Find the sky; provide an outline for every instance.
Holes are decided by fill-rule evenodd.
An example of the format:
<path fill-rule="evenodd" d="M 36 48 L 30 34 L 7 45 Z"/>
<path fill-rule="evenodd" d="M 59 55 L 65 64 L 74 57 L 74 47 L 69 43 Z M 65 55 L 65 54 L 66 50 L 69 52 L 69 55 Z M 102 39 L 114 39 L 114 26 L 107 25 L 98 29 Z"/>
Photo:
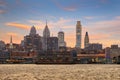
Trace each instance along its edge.
<path fill-rule="evenodd" d="M 10 35 L 14 36 L 13 37 L 13 42 L 16 43 L 21 43 L 21 40 L 23 40 L 25 35 L 28 35 L 32 26 L 35 26 L 37 30 L 37 33 L 41 36 L 43 36 L 43 31 L 45 27 L 46 23 L 46 19 L 49 27 L 51 36 L 57 36 L 58 32 L 60 31 L 64 31 L 65 35 L 65 40 L 67 44 L 68 47 L 75 47 L 76 43 L 76 21 L 81 21 L 82 29 L 82 49 L 84 46 L 84 42 L 85 32 L 87 31 L 89 35 L 90 43 L 98 43 L 103 44 L 103 47 L 110 47 L 110 45 L 114 44 L 118 44 L 120 47 L 120 0 L 0 0 L 0 40 L 2 40 L 6 42 L 4 43 L 9 43 L 10 41 Z"/>

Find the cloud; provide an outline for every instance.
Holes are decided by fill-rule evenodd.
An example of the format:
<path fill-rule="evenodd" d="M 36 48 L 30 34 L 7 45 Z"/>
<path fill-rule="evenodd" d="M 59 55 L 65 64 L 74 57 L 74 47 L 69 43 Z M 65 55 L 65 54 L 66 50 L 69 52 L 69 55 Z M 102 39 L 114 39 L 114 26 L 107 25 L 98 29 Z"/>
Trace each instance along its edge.
<path fill-rule="evenodd" d="M 0 2 L 0 7 L 6 7 L 6 2 L 2 0 Z"/>
<path fill-rule="evenodd" d="M 76 11 L 78 9 L 76 7 L 70 6 L 68 7 L 67 7 L 62 8 L 66 11 Z"/>
<path fill-rule="evenodd" d="M 115 19 L 118 20 L 116 19 L 120 20 L 120 16 L 116 16 Z"/>
<path fill-rule="evenodd" d="M 108 1 L 108 0 L 99 0 L 103 3 L 109 2 Z"/>
<path fill-rule="evenodd" d="M 3 0 L 1 0 L 0 3 L 0 14 L 3 14 L 7 12 L 7 3 Z"/>
<path fill-rule="evenodd" d="M 0 14 L 3 14 L 7 12 L 4 10 L 0 10 Z"/>
<path fill-rule="evenodd" d="M 120 33 L 120 26 L 119 28 L 120 24 L 120 19 L 116 18 L 118 19 L 114 18 L 113 20 L 108 20 L 100 21 L 88 24 L 90 30 L 94 31 L 99 32 L 103 32 L 107 33 L 105 32 L 112 33 L 117 33 L 117 35 L 119 31 Z M 91 28 L 92 29 L 90 29 L 90 28 Z"/>
<path fill-rule="evenodd" d="M 99 40 L 111 37 L 111 35 L 109 34 L 97 33 L 98 34 L 93 34 L 89 35 L 91 40 Z"/>
<path fill-rule="evenodd" d="M 14 37 L 19 35 L 17 34 L 19 33 L 9 32 L 5 34 L 9 36 L 14 36 Z"/>
<path fill-rule="evenodd" d="M 30 26 L 24 24 L 13 22 L 9 22 L 4 24 L 11 27 L 20 28 L 18 29 L 23 29 L 27 30 L 30 29 Z"/>
<path fill-rule="evenodd" d="M 88 23 L 86 27 L 88 32 L 89 32 L 90 42 L 101 43 L 105 46 L 104 47 L 110 46 L 111 44 L 115 44 L 115 42 L 120 44 L 120 37 L 117 36 L 120 36 L 120 17 L 118 16 L 116 17 L 112 18 L 114 19 L 108 20 L 99 21 Z"/>
<path fill-rule="evenodd" d="M 56 28 L 58 26 L 62 28 L 65 28 L 63 27 L 67 28 L 68 24 L 66 27 L 66 24 L 71 22 L 73 20 L 69 19 L 65 19 L 61 17 L 62 18 L 60 18 L 56 21 L 47 21 L 47 23 L 50 29 L 51 28 Z M 46 22 L 45 21 L 37 20 L 28 20 L 28 22 L 32 24 L 39 25 L 41 29 L 45 29 L 44 28 L 46 24 Z M 69 28 L 69 27 L 68 26 L 68 28 Z"/>
<path fill-rule="evenodd" d="M 21 40 L 23 40 L 24 36 L 25 35 L 21 35 L 20 33 L 13 32 L 1 31 L 0 29 L 0 39 L 1 39 L 6 43 L 10 43 L 10 38 L 12 35 L 13 43 L 16 43 L 20 44 Z"/>
<path fill-rule="evenodd" d="M 65 6 L 61 4 L 59 4 L 61 3 L 56 0 L 52 0 L 53 2 L 53 4 L 54 2 L 56 6 L 61 9 L 67 11 L 76 11 L 78 7 L 78 5 L 76 4 L 72 5 L 74 4 L 65 5 Z"/>
<path fill-rule="evenodd" d="M 85 16 L 84 18 L 89 20 L 90 19 L 94 19 L 94 17 L 92 16 Z"/>

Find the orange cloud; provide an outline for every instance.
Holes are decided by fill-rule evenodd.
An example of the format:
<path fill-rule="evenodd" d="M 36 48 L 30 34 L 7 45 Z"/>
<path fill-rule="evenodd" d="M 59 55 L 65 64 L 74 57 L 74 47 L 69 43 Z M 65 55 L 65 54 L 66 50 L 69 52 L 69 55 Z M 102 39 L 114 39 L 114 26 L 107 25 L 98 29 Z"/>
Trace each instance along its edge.
<path fill-rule="evenodd" d="M 21 40 L 23 40 L 24 37 L 25 36 L 18 33 L 12 32 L 4 32 L 3 34 L 3 31 L 1 31 L 0 38 L 1 39 L 6 43 L 10 43 L 10 38 L 12 35 L 13 43 L 17 43 L 20 44 Z"/>
<path fill-rule="evenodd" d="M 114 39 L 109 39 L 103 40 L 105 39 L 101 40 L 92 40 L 91 44 L 92 43 L 98 43 L 98 42 L 104 45 L 102 46 L 104 47 L 109 47 L 113 44 L 117 44 L 120 45 L 120 40 Z"/>
<path fill-rule="evenodd" d="M 22 39 L 23 41 L 23 35 L 13 32 L 9 32 L 5 34 L 7 35 L 3 37 L 5 38 L 3 38 L 7 44 L 8 43 L 10 42 L 10 36 L 12 36 L 13 43 L 18 43 L 19 45 Z"/>
<path fill-rule="evenodd" d="M 7 32 L 9 33 L 5 33 L 9 36 L 15 36 L 13 37 L 18 36 L 18 34 L 13 32 Z"/>
<path fill-rule="evenodd" d="M 90 39 L 93 40 L 100 40 L 105 39 L 111 37 L 111 36 L 112 35 L 108 34 L 96 33 L 98 34 L 93 34 L 89 35 Z"/>
<path fill-rule="evenodd" d="M 23 24 L 13 22 L 9 22 L 4 24 L 11 27 L 20 28 L 18 29 L 23 29 L 27 30 L 31 28 L 30 26 Z"/>

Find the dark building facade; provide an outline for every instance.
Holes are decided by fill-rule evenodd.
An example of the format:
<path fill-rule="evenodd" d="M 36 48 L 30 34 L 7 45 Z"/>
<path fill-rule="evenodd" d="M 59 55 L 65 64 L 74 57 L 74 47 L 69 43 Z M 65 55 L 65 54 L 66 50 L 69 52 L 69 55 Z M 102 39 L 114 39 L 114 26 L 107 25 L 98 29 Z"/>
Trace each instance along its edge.
<path fill-rule="evenodd" d="M 111 45 L 111 49 L 118 49 L 119 48 L 118 45 Z"/>
<path fill-rule="evenodd" d="M 86 32 L 84 40 L 84 48 L 87 48 L 89 45 L 89 37 L 88 32 Z"/>
<path fill-rule="evenodd" d="M 58 38 L 56 37 L 50 37 L 48 38 L 47 39 L 47 51 L 57 51 L 58 49 Z"/>
<path fill-rule="evenodd" d="M 42 41 L 43 39 L 42 43 L 43 43 L 42 47 L 44 51 L 45 51 L 49 50 L 46 48 L 48 47 L 47 43 L 48 41 L 47 40 L 50 36 L 50 31 L 48 27 L 47 23 L 46 21 L 46 25 L 43 32 L 43 36 Z"/>
<path fill-rule="evenodd" d="M 42 43 L 41 36 L 38 35 L 40 34 L 36 34 L 36 30 L 34 26 L 31 28 L 30 34 L 24 37 L 24 46 L 25 50 L 29 50 L 27 51 L 32 50 L 42 50 Z"/>
<path fill-rule="evenodd" d="M 86 50 L 98 50 L 96 51 L 102 50 L 102 44 L 96 43 L 91 43 L 93 44 L 89 44 L 87 48 L 86 46 Z"/>

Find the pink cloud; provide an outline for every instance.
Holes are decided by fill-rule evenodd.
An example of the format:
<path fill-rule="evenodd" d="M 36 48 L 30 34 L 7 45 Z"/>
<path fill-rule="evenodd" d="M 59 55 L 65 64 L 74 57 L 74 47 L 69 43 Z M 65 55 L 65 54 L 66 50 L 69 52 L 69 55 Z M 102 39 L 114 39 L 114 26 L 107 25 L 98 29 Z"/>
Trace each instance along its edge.
<path fill-rule="evenodd" d="M 86 16 L 83 18 L 90 20 L 88 19 L 93 19 L 95 17 L 91 16 Z"/>
<path fill-rule="evenodd" d="M 117 18 L 115 18 L 112 20 L 108 20 L 100 21 L 92 23 L 90 23 L 86 26 L 89 26 L 87 27 L 89 31 L 94 32 L 98 32 L 96 33 L 100 32 L 104 32 L 102 33 L 108 32 L 106 33 L 113 35 L 111 34 L 116 34 L 120 33 L 120 26 L 119 28 L 120 24 L 120 20 L 118 16 Z"/>
<path fill-rule="evenodd" d="M 6 2 L 2 0 L 0 2 L 0 7 L 5 7 L 6 6 Z"/>
<path fill-rule="evenodd" d="M 63 9 L 67 11 L 76 11 L 77 9 L 77 8 L 73 6 L 68 6 L 70 7 L 64 7 Z"/>
<path fill-rule="evenodd" d="M 76 4 L 72 5 L 74 4 L 66 6 L 61 5 L 58 1 L 54 0 L 52 0 L 58 8 L 59 8 L 66 11 L 76 11 L 77 10 L 77 6 L 79 5 Z"/>
<path fill-rule="evenodd" d="M 69 19 L 65 19 L 61 17 L 60 19 L 59 17 L 59 20 L 55 22 L 51 21 L 47 21 L 47 23 L 50 29 L 51 28 L 55 28 L 60 25 L 61 28 L 67 28 L 68 27 L 69 29 L 69 26 L 65 26 L 65 24 L 71 22 L 73 20 Z M 44 28 L 46 24 L 45 20 L 44 22 L 40 20 L 28 20 L 28 22 L 34 24 L 38 26 L 39 25 L 41 29 L 45 29 Z"/>
<path fill-rule="evenodd" d="M 100 0 L 102 3 L 106 3 L 108 0 Z"/>
<path fill-rule="evenodd" d="M 0 10 L 0 14 L 3 14 L 7 12 L 4 10 Z"/>

